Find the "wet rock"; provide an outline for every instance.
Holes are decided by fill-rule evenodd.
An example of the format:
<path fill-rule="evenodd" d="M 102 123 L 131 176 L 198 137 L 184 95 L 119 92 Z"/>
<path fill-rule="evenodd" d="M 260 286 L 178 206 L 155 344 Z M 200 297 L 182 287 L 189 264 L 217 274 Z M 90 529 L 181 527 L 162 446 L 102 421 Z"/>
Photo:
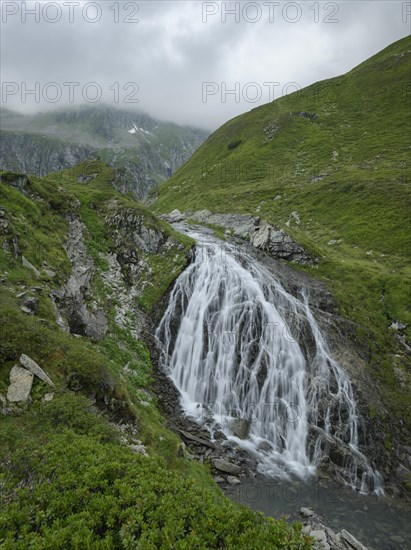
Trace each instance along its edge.
<path fill-rule="evenodd" d="M 248 435 L 249 435 L 250 429 L 251 424 L 249 420 L 245 419 L 234 419 L 228 422 L 228 426 L 229 428 L 235 436 L 241 439 L 247 439 Z"/>
<path fill-rule="evenodd" d="M 203 438 L 198 437 L 186 431 L 180 430 L 181 435 L 184 439 L 198 444 L 207 447 L 211 449 L 215 449 L 215 444 L 209 440 L 207 440 Z"/>
<path fill-rule="evenodd" d="M 10 376 L 10 384 L 8 388 L 7 395 L 7 400 L 14 403 L 21 403 L 19 402 L 27 403 L 30 398 L 30 395 L 33 383 L 34 375 L 26 369 L 16 365 L 11 369 Z"/>
<path fill-rule="evenodd" d="M 269 452 L 272 450 L 273 450 L 273 446 L 270 442 L 266 441 L 262 441 L 262 442 L 258 444 L 258 448 L 260 451 Z"/>
<path fill-rule="evenodd" d="M 213 213 L 208 210 L 202 210 L 190 214 L 189 217 L 200 223 L 206 223 L 221 226 L 232 230 L 234 234 L 243 238 L 249 238 L 250 234 L 254 231 L 254 227 L 259 218 L 247 215 L 235 214 L 217 214 Z"/>
<path fill-rule="evenodd" d="M 214 438 L 219 441 L 225 441 L 228 439 L 226 435 L 220 430 L 216 430 L 214 433 Z"/>
<path fill-rule="evenodd" d="M 214 459 L 212 462 L 213 467 L 218 470 L 229 474 L 235 476 L 239 476 L 241 472 L 241 468 L 239 466 L 227 461 L 228 460 L 220 459 Z"/>
<path fill-rule="evenodd" d="M 327 537 L 325 531 L 321 530 L 314 530 L 310 532 L 310 536 L 314 538 L 316 542 L 315 543 L 315 549 L 318 550 L 330 550 L 330 546 L 327 540 Z"/>
<path fill-rule="evenodd" d="M 22 366 L 33 374 L 46 383 L 51 387 L 56 387 L 52 381 L 44 371 L 36 362 L 26 355 L 22 354 L 19 359 Z"/>
<path fill-rule="evenodd" d="M 353 548 L 355 550 L 367 550 L 367 548 L 361 543 L 352 535 L 347 531 L 344 528 L 341 532 L 341 536 L 344 541 L 348 544 L 349 548 Z"/>
<path fill-rule="evenodd" d="M 309 508 L 303 507 L 300 510 L 300 515 L 305 518 L 308 518 L 314 516 L 314 511 Z"/>
<path fill-rule="evenodd" d="M 278 230 L 263 220 L 260 224 L 255 227 L 254 232 L 251 236 L 251 243 L 257 248 L 267 251 L 275 257 L 284 259 L 301 264 L 313 265 L 314 259 L 299 245 L 283 230 Z"/>
<path fill-rule="evenodd" d="M 227 481 L 229 485 L 233 486 L 241 484 L 241 481 L 236 477 L 232 476 L 228 475 L 230 476 L 227 476 Z"/>
<path fill-rule="evenodd" d="M 203 210 L 185 215 L 201 223 L 205 223 L 217 225 L 231 230 L 237 236 L 242 238 L 249 239 L 254 247 L 272 254 L 274 257 L 284 259 L 298 263 L 312 265 L 315 263 L 314 259 L 283 230 L 275 228 L 264 220 L 260 220 L 260 218 L 247 215 L 235 214 L 217 214 L 213 213 L 208 210 Z"/>

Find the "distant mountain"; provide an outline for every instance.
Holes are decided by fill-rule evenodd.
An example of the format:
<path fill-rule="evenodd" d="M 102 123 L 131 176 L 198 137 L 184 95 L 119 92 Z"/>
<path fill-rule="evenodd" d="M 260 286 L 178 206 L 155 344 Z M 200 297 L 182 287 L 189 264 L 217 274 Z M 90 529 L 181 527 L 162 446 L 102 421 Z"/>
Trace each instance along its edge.
<path fill-rule="evenodd" d="M 0 169 L 18 171 L 42 176 L 74 166 L 86 158 L 93 152 L 97 152 L 101 159 L 116 168 L 122 167 L 125 172 L 125 191 L 132 191 L 138 199 L 144 197 L 150 189 L 163 182 L 182 166 L 207 137 L 207 132 L 201 130 L 158 121 L 143 113 L 128 111 L 102 106 L 83 107 L 32 115 L 23 115 L 3 108 L 0 125 L 1 131 Z"/>

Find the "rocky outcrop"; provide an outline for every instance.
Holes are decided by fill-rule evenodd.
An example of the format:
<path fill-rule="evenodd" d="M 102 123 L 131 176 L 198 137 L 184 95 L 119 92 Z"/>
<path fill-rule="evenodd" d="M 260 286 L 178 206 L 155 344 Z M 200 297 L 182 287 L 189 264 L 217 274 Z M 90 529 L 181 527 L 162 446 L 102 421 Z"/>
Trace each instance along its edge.
<path fill-rule="evenodd" d="M 56 304 L 60 317 L 66 317 L 70 333 L 84 335 L 95 341 L 102 340 L 107 330 L 107 322 L 104 309 L 98 306 L 95 302 L 91 302 L 91 282 L 96 270 L 94 262 L 88 251 L 84 241 L 85 226 L 75 217 L 70 215 L 68 235 L 65 248 L 72 266 L 71 274 L 67 282 L 60 291 L 53 291 L 51 295 Z M 60 326 L 62 325 L 60 318 Z"/>
<path fill-rule="evenodd" d="M 188 213 L 182 214 L 179 210 L 175 209 L 171 213 L 160 216 L 170 223 L 176 223 L 185 220 L 193 220 L 201 224 L 209 224 L 219 226 L 224 228 L 233 235 L 250 241 L 253 246 L 268 253 L 273 257 L 304 265 L 312 265 L 317 261 L 288 235 L 284 230 L 276 228 L 267 222 L 259 218 L 248 215 L 236 214 L 219 214 L 213 213 L 208 210 L 203 210 L 192 213 Z"/>
<path fill-rule="evenodd" d="M 111 226 L 116 248 L 120 254 L 127 246 L 129 252 L 127 260 L 132 264 L 134 263 L 132 254 L 132 250 L 138 249 L 151 254 L 158 252 L 160 246 L 164 244 L 166 239 L 163 233 L 159 230 L 150 226 L 144 217 L 134 209 L 129 208 L 117 211 L 107 218 L 107 223 Z"/>

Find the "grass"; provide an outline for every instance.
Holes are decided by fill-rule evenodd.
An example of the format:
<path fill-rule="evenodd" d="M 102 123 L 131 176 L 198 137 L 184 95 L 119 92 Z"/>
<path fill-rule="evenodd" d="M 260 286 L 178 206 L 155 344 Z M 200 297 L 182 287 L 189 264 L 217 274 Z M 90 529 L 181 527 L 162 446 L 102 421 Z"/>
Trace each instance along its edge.
<path fill-rule="evenodd" d="M 367 335 L 365 344 L 371 348 L 370 373 L 380 385 L 386 402 L 396 418 L 403 417 L 411 430 L 411 410 L 409 396 L 396 379 L 394 368 L 399 368 L 409 374 L 410 365 L 404 348 L 388 327 L 396 320 L 406 325 L 403 335 L 411 342 L 410 288 L 411 278 L 409 263 L 411 249 L 410 190 L 411 175 L 409 110 L 411 103 L 409 88 L 411 38 L 407 37 L 395 43 L 343 76 L 320 82 L 239 116 L 228 122 L 215 132 L 170 180 L 152 192 L 155 212 L 210 210 L 219 213 L 240 213 L 258 216 L 285 230 L 321 261 L 316 265 L 305 270 L 325 282 L 338 301 L 340 313 L 358 324 L 360 332 Z M 291 215 L 298 212 L 300 223 Z"/>

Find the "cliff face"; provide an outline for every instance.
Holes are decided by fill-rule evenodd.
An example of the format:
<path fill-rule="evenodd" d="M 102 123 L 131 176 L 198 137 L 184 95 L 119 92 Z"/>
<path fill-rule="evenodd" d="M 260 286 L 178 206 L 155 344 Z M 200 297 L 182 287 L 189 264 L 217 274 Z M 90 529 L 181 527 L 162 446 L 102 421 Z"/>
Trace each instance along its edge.
<path fill-rule="evenodd" d="M 6 110 L 1 122 L 2 144 L 0 155 L 0 169 L 18 171 L 42 176 L 72 167 L 84 160 L 94 151 L 110 166 L 123 169 L 127 183 L 123 191 L 130 191 L 138 198 L 142 198 L 153 188 L 170 177 L 180 166 L 186 162 L 207 136 L 206 132 L 157 121 L 145 114 L 123 111 L 111 108 L 92 107 L 75 110 L 63 111 L 45 114 L 23 116 Z"/>

